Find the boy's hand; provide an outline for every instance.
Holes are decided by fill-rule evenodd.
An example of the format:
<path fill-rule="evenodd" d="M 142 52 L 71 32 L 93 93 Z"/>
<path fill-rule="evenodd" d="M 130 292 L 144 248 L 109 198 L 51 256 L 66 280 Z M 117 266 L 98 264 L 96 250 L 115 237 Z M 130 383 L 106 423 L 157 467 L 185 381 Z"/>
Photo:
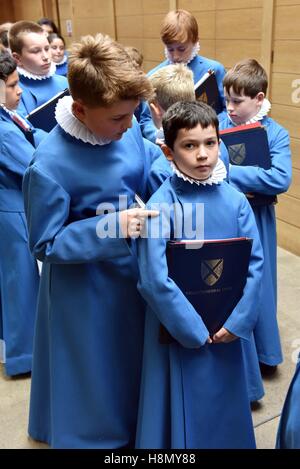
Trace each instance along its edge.
<path fill-rule="evenodd" d="M 145 218 L 151 217 L 155 217 L 159 215 L 159 211 L 153 210 L 146 210 L 139 208 L 133 208 L 120 212 L 119 221 L 123 236 L 126 238 L 130 237 L 132 238 L 136 238 L 140 236 L 144 226 L 145 222 Z"/>
<path fill-rule="evenodd" d="M 236 336 L 223 327 L 218 331 L 218 332 L 213 335 L 212 339 L 213 343 L 228 343 L 233 341 L 238 337 Z"/>

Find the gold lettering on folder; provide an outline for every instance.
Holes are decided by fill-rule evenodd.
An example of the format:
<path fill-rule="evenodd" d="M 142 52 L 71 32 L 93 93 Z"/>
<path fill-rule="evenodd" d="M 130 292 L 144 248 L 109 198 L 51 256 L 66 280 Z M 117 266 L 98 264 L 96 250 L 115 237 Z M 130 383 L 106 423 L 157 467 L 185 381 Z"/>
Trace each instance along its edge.
<path fill-rule="evenodd" d="M 223 266 L 224 262 L 223 259 L 215 259 L 211 260 L 206 260 L 202 262 L 201 263 L 201 277 L 204 282 L 209 286 L 213 286 L 220 278 L 222 274 L 223 270 Z"/>
<path fill-rule="evenodd" d="M 204 92 L 199 96 L 197 97 L 197 101 L 199 101 L 203 102 L 207 104 L 208 102 L 208 97 L 206 92 Z"/>

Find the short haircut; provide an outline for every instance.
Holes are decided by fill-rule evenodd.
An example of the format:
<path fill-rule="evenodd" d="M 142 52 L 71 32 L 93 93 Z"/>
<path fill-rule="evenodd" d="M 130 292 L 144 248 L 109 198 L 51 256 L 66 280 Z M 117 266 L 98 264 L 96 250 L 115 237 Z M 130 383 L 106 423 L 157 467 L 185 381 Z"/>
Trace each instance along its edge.
<path fill-rule="evenodd" d="M 137 67 L 141 67 L 143 63 L 143 56 L 141 52 L 136 48 L 132 46 L 125 46 L 125 49 L 128 54 L 132 60 L 136 63 Z"/>
<path fill-rule="evenodd" d="M 150 82 L 142 70 L 137 68 L 129 57 L 123 46 L 106 35 L 98 34 L 94 37 L 89 35 L 82 38 L 81 42 L 73 44 L 70 51 L 69 58 L 68 80 L 71 94 L 74 100 L 80 100 L 84 104 L 90 107 L 108 106 L 119 100 L 128 100 L 132 99 L 147 100 L 152 96 L 153 90 Z"/>
<path fill-rule="evenodd" d="M 195 99 L 194 83 L 193 78 L 193 72 L 183 64 L 173 64 L 160 68 L 149 77 L 155 92 L 155 96 L 154 98 L 162 108 L 165 111 L 173 104 L 179 101 L 194 101 Z"/>
<path fill-rule="evenodd" d="M 9 33 L 9 46 L 12 52 L 20 54 L 22 53 L 22 49 L 24 45 L 23 40 L 24 35 L 31 33 L 35 33 L 39 34 L 44 33 L 43 29 L 36 23 L 28 21 L 19 21 L 14 23 L 12 27 L 10 28 Z"/>
<path fill-rule="evenodd" d="M 176 42 L 183 43 L 190 41 L 195 44 L 198 40 L 198 26 L 196 18 L 189 12 L 182 9 L 178 9 L 169 12 L 165 17 L 163 21 L 160 33 L 161 39 L 164 44 L 168 44 Z"/>
<path fill-rule="evenodd" d="M 174 148 L 174 143 L 180 129 L 185 129 L 190 130 L 194 128 L 199 124 L 204 129 L 210 126 L 215 128 L 217 137 L 219 140 L 219 122 L 215 111 L 208 104 L 201 102 L 196 101 L 192 102 L 178 102 L 172 105 L 165 113 L 162 120 L 162 124 L 164 132 L 165 142 L 168 147 L 172 149 Z"/>
<path fill-rule="evenodd" d="M 64 46 L 66 45 L 63 36 L 60 35 L 56 33 L 50 33 L 47 38 L 50 44 L 56 39 L 60 39 L 63 42 Z"/>
<path fill-rule="evenodd" d="M 235 64 L 226 74 L 223 81 L 223 85 L 229 95 L 231 87 L 235 94 L 241 95 L 243 92 L 245 96 L 253 98 L 260 92 L 267 93 L 268 83 L 268 77 L 263 67 L 254 59 L 245 59 Z"/>
<path fill-rule="evenodd" d="M 44 17 L 37 21 L 37 24 L 41 25 L 39 26 L 46 25 L 50 26 L 53 32 L 54 33 L 59 34 L 59 29 L 56 25 L 53 20 Z"/>
<path fill-rule="evenodd" d="M 16 70 L 17 66 L 17 65 L 14 59 L 8 51 L 4 50 L 5 51 L 0 51 L 0 80 L 6 81 L 9 76 Z"/>

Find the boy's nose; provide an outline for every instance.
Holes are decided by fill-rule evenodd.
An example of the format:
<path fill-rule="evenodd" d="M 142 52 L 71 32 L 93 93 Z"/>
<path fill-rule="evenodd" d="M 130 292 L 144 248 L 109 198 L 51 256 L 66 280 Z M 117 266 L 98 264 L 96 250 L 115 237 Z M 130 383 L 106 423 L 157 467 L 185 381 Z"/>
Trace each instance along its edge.
<path fill-rule="evenodd" d="M 199 160 L 207 158 L 207 154 L 205 148 L 200 148 L 196 156 L 197 160 Z"/>

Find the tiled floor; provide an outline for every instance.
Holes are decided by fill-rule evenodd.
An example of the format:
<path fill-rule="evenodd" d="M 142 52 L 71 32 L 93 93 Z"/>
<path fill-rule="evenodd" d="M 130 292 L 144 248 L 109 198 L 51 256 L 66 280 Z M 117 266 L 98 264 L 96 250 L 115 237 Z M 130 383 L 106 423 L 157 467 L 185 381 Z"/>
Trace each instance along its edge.
<path fill-rule="evenodd" d="M 271 379 L 265 380 L 265 388 L 266 394 L 257 410 L 253 411 L 253 418 L 258 448 L 274 448 L 279 417 L 288 386 L 295 369 L 293 358 L 300 348 L 300 313 L 298 305 L 300 304 L 300 258 L 278 248 L 278 313 L 285 359 L 283 364 L 279 368 L 278 374 Z M 12 379 L 5 377 L 2 365 L 0 365 L 0 448 L 47 448 L 47 445 L 33 441 L 27 437 L 28 406 L 30 383 L 30 378 L 25 376 Z"/>

